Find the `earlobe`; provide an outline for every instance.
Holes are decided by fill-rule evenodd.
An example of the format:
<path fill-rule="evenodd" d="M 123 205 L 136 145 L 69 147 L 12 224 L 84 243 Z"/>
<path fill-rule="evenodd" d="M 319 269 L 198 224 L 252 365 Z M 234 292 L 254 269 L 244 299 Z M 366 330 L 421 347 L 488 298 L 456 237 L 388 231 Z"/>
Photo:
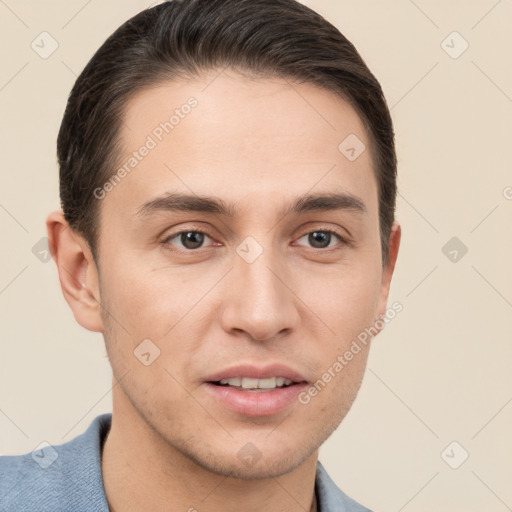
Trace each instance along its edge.
<path fill-rule="evenodd" d="M 103 325 L 101 313 L 98 272 L 87 241 L 77 233 L 73 231 L 65 219 L 62 211 L 56 211 L 49 215 L 46 222 L 50 250 L 57 266 L 62 292 L 78 323 L 90 331 L 103 332 Z"/>

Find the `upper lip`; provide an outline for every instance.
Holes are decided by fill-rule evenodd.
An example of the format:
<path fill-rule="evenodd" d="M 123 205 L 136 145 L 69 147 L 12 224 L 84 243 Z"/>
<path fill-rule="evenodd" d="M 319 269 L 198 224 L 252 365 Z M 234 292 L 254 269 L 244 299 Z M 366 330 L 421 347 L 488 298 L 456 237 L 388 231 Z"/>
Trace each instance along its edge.
<path fill-rule="evenodd" d="M 205 382 L 217 382 L 223 379 L 235 378 L 240 377 L 245 377 L 258 379 L 262 379 L 274 377 L 284 377 L 296 383 L 304 382 L 307 380 L 300 373 L 285 365 L 279 363 L 262 366 L 257 366 L 249 364 L 238 365 L 229 367 L 214 373 L 205 378 Z"/>

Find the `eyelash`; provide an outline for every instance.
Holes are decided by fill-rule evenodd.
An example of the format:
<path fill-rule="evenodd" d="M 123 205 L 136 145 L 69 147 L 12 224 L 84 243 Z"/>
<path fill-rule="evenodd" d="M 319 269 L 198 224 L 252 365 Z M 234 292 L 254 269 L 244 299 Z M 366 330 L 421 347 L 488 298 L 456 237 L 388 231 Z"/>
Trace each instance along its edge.
<path fill-rule="evenodd" d="M 170 246 L 171 245 L 170 240 L 174 239 L 185 233 L 189 233 L 191 232 L 205 235 L 214 241 L 214 237 L 212 236 L 206 231 L 202 229 L 198 229 L 190 228 L 191 229 L 182 230 L 167 236 L 162 242 L 163 246 L 168 250 L 175 252 L 196 252 L 209 247 L 204 247 L 202 246 L 196 249 L 171 249 Z M 330 251 L 338 249 L 340 245 L 343 246 L 352 246 L 351 241 L 336 231 L 331 228 L 325 228 L 321 227 L 304 233 L 296 239 L 298 240 L 314 232 L 319 232 L 328 233 L 338 238 L 339 244 L 333 247 L 320 248 L 308 247 L 318 252 L 323 251 Z"/>

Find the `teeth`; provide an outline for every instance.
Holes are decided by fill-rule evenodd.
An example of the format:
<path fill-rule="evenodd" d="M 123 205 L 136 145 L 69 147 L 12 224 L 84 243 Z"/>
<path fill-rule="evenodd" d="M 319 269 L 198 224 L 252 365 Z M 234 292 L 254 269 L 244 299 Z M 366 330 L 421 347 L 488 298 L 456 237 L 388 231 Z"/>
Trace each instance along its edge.
<path fill-rule="evenodd" d="M 281 387 L 290 385 L 294 382 L 292 380 L 282 377 L 274 377 L 262 379 L 251 378 L 245 377 L 239 378 L 232 378 L 224 379 L 220 380 L 220 384 L 225 385 L 236 387 L 240 387 L 244 389 L 273 389 L 277 387 Z"/>
<path fill-rule="evenodd" d="M 254 389 L 258 388 L 259 379 L 252 378 L 248 378 L 244 377 L 243 379 L 242 377 L 241 384 L 242 388 L 249 389 Z"/>
<path fill-rule="evenodd" d="M 272 378 L 261 379 L 256 383 L 259 385 L 255 386 L 264 389 L 271 389 L 276 387 L 276 377 L 272 377 Z M 243 381 L 242 382 L 242 386 L 245 387 Z"/>

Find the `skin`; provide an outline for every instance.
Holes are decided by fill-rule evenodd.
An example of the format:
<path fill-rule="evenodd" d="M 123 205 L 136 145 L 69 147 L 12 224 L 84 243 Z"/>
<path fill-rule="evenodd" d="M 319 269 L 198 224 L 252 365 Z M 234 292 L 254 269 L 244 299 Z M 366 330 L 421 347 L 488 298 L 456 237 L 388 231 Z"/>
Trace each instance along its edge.
<path fill-rule="evenodd" d="M 342 421 L 357 394 L 365 370 L 369 343 L 306 406 L 297 401 L 278 414 L 251 418 L 227 409 L 205 392 L 204 378 L 235 363 L 262 365 L 273 362 L 287 364 L 312 384 L 349 348 L 352 340 L 385 312 L 390 283 L 400 243 L 400 225 L 393 224 L 387 265 L 381 262 L 377 191 L 368 136 L 355 110 L 335 94 L 309 84 L 293 84 L 277 78 L 252 79 L 230 70 L 209 72 L 191 80 L 167 82 L 136 94 L 127 104 L 121 136 L 126 156 L 141 146 L 157 125 L 193 96 L 199 103 L 101 202 L 98 267 L 85 240 L 68 226 L 61 212 L 52 212 L 47 221 L 50 243 L 58 269 L 63 293 L 80 325 L 103 334 L 114 377 L 112 427 L 105 444 L 102 460 L 104 485 L 111 510 L 286 511 L 305 511 L 312 507 L 318 448 Z M 205 212 L 159 211 L 143 217 L 136 213 L 145 202 L 170 192 L 215 197 L 233 206 L 234 216 Z M 365 210 L 337 209 L 283 214 L 303 194 L 348 193 L 364 202 Z M 363 141 L 367 149 L 352 163 L 337 148 L 352 132 Z M 160 349 L 160 356 L 148 367 L 134 356 L 134 349 L 147 337 Z M 208 234 L 201 249 L 185 249 L 176 232 L 201 230 Z M 248 237 L 254 237 L 264 252 L 249 264 L 235 250 Z M 332 230 L 349 242 L 332 235 L 327 248 L 313 247 L 309 232 Z M 236 453 L 250 441 L 262 457 L 253 465 L 243 464 Z"/>

